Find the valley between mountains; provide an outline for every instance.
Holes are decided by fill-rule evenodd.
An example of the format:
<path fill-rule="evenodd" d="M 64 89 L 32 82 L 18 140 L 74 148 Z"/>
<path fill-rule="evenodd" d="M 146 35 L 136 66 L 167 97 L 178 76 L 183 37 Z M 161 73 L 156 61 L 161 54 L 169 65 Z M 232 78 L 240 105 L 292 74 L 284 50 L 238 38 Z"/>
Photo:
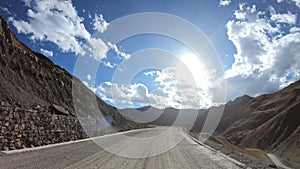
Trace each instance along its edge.
<path fill-rule="evenodd" d="M 171 126 L 176 119 L 179 112 L 186 112 L 186 118 L 175 127 L 189 128 L 189 132 L 193 139 L 201 139 L 201 137 L 209 137 L 208 141 L 203 144 L 192 142 L 190 136 L 185 137 L 184 141 L 180 142 L 179 146 L 157 158 L 143 159 L 143 164 L 136 160 L 123 158 L 115 156 L 111 159 L 111 163 L 103 162 L 107 168 L 115 168 L 128 165 L 134 169 L 134 164 L 142 169 L 144 165 L 153 168 L 177 168 L 168 161 L 175 162 L 175 156 L 172 152 L 182 156 L 179 158 L 187 161 L 181 161 L 177 164 L 184 167 L 186 162 L 192 167 L 205 166 L 200 163 L 202 157 L 213 168 L 224 168 L 228 167 L 237 168 L 244 168 L 248 166 L 252 168 L 276 167 L 267 155 L 267 153 L 273 154 L 285 165 L 292 168 L 300 168 L 300 80 L 277 92 L 254 97 L 244 95 L 214 109 L 224 109 L 222 118 L 214 133 L 210 135 L 201 132 L 210 109 L 196 110 L 180 110 L 173 108 L 167 108 L 163 110 L 150 106 L 137 109 L 128 108 L 119 110 L 107 104 L 90 90 L 78 79 L 62 68 L 56 65 L 46 57 L 39 53 L 33 51 L 17 39 L 16 35 L 10 30 L 5 20 L 1 15 L 0 34 L 0 149 L 6 153 L 0 155 L 0 162 L 9 169 L 9 163 L 26 159 L 22 165 L 15 165 L 11 168 L 30 167 L 30 162 L 38 156 L 46 160 L 48 152 L 53 159 L 58 152 L 63 163 L 53 165 L 62 168 L 70 166 L 93 168 L 102 164 L 101 160 L 106 159 L 105 153 L 102 149 L 97 152 L 99 148 L 90 142 L 71 144 L 75 147 L 52 148 L 28 152 L 27 157 L 15 155 L 8 155 L 7 152 L 72 141 L 124 131 L 147 128 L 155 126 L 160 130 L 162 126 Z M 238 154 L 246 154 L 244 162 L 242 166 L 223 157 L 217 157 L 227 165 L 221 166 L 223 162 L 214 162 L 200 151 L 209 151 L 209 148 L 193 150 L 193 146 L 207 146 L 213 149 L 212 152 L 218 152 L 232 157 L 243 163 L 242 156 Z M 140 119 L 145 119 L 142 113 L 149 110 L 158 117 L 154 120 L 141 123 Z M 75 146 L 84 148 L 84 154 L 74 156 L 74 159 L 67 159 L 72 156 L 70 152 L 79 153 Z M 155 135 L 158 130 L 151 130 L 146 133 L 137 132 L 133 135 L 143 136 L 148 134 Z M 80 91 L 81 99 L 73 99 L 72 90 Z M 194 123 L 190 123 L 189 118 L 190 111 L 195 118 Z M 89 128 L 100 126 L 101 130 L 85 130 Z M 39 168 L 43 167 L 43 162 L 34 164 Z M 44 162 L 49 165 L 54 161 L 50 159 Z M 121 143 L 124 147 L 132 142 Z M 179 135 L 174 131 L 171 136 Z M 154 166 L 157 160 L 160 166 Z M 97 105 L 92 104 L 95 98 Z M 83 119 L 88 119 L 84 124 Z M 84 161 L 75 161 L 80 159 Z"/>

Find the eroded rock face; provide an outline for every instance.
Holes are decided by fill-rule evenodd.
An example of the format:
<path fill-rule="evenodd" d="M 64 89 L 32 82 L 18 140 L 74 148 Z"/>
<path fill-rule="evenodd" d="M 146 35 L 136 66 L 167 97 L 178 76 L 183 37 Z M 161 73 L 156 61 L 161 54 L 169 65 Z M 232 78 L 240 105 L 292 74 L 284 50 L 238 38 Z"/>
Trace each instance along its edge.
<path fill-rule="evenodd" d="M 1 15 L 0 17 L 0 100 L 1 104 L 0 109 L 0 148 L 1 150 L 36 146 L 83 138 L 87 137 L 78 120 L 78 116 L 83 117 L 94 118 L 92 115 L 102 114 L 100 115 L 111 118 L 110 126 L 117 131 L 143 127 L 144 126 L 128 120 L 118 113 L 117 108 L 107 105 L 104 101 L 99 98 L 76 78 L 66 71 L 55 64 L 42 54 L 31 51 L 27 46 L 20 42 L 9 28 L 7 23 Z M 80 100 L 76 100 L 76 105 L 79 110 L 75 112 L 72 94 L 72 86 L 75 91 L 76 89 L 84 101 Z M 108 132 L 107 127 L 97 133 L 89 133 L 89 135 L 98 135 Z M 94 102 L 89 102 L 90 97 L 94 99 Z M 83 124 L 86 125 L 95 125 L 93 124 Z"/>

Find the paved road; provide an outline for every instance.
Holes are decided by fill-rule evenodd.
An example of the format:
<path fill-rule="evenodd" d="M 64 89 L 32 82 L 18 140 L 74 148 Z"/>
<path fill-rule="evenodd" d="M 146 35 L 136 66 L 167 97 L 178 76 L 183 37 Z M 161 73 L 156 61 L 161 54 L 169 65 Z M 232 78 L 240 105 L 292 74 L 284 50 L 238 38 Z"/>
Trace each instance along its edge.
<path fill-rule="evenodd" d="M 24 169 L 39 168 L 37 169 L 58 168 L 80 169 L 87 168 L 120 169 L 122 168 L 127 169 L 149 169 L 157 169 L 161 168 L 172 169 L 188 169 L 207 168 L 211 169 L 230 168 L 242 168 L 236 164 L 229 157 L 202 146 L 195 142 L 190 137 L 183 137 L 182 131 L 177 128 L 170 130 L 166 132 L 165 128 L 152 128 L 154 129 L 141 130 L 137 130 L 126 133 L 126 135 L 133 139 L 126 139 L 116 143 L 112 142 L 121 136 L 117 135 L 119 134 L 97 138 L 92 141 L 90 140 L 67 144 L 31 151 L 27 151 L 8 154 L 2 153 L 0 157 L 0 169 L 20 168 Z M 105 150 L 96 144 L 95 142 L 103 144 L 110 141 L 110 150 L 120 153 L 116 155 Z M 179 143 L 168 151 L 158 155 L 154 155 L 161 150 L 165 150 L 169 146 L 176 142 L 180 137 L 184 139 Z M 145 147 L 144 142 L 136 142 L 135 139 L 139 140 L 143 140 L 144 137 L 148 141 Z M 119 155 L 131 155 L 136 158 L 128 158 Z"/>

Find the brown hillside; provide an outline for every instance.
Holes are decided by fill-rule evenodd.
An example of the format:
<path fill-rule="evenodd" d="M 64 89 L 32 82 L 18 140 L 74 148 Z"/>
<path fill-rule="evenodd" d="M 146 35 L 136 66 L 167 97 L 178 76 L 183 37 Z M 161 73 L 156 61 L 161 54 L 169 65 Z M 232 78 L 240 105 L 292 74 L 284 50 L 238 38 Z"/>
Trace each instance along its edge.
<path fill-rule="evenodd" d="M 298 81 L 275 93 L 262 95 L 257 97 L 243 96 L 236 99 L 225 104 L 225 107 L 222 118 L 214 134 L 219 136 L 224 137 L 232 143 L 241 147 L 250 148 L 256 148 L 275 153 L 285 161 L 291 161 L 300 163 L 300 85 L 300 81 Z M 202 115 L 204 116 L 199 117 L 194 127 L 194 130 L 201 131 L 202 126 L 207 114 Z"/>

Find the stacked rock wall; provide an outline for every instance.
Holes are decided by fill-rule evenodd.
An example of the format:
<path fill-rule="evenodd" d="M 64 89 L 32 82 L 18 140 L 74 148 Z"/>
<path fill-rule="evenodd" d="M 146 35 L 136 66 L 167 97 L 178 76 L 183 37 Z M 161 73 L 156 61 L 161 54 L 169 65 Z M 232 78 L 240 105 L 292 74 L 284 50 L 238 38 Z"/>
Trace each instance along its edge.
<path fill-rule="evenodd" d="M 0 109 L 0 150 L 11 150 L 24 148 L 29 147 L 33 147 L 68 141 L 75 140 L 87 137 L 80 124 L 76 116 L 66 115 L 59 113 L 52 107 L 45 107 L 37 106 L 30 108 L 22 108 L 10 105 L 4 102 L 1 102 Z"/>

